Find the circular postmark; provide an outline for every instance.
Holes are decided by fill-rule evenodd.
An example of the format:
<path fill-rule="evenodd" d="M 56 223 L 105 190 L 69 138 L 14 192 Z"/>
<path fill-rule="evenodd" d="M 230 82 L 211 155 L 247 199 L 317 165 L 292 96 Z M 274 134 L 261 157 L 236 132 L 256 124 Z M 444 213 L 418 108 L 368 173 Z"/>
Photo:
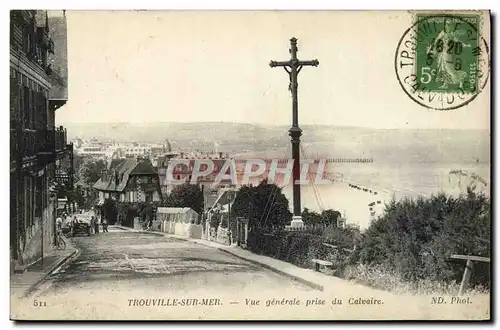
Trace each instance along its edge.
<path fill-rule="evenodd" d="M 407 95 L 415 102 L 427 108 L 437 110 L 450 110 L 459 108 L 471 102 L 483 89 L 488 81 L 490 68 L 489 49 L 487 42 L 480 34 L 481 15 L 477 14 L 417 14 L 415 22 L 410 28 L 406 30 L 399 42 L 395 56 L 395 69 L 399 83 Z"/>

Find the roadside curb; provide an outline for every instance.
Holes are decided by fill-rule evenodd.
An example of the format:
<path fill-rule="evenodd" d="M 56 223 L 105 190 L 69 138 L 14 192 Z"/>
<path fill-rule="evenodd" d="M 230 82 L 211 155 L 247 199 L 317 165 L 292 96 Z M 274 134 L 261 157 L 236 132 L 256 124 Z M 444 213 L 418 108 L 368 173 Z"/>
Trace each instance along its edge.
<path fill-rule="evenodd" d="M 156 235 L 175 238 L 181 240 L 192 242 L 192 243 L 214 248 L 218 249 L 220 251 L 236 257 L 246 261 L 257 265 L 261 267 L 296 281 L 313 288 L 317 290 L 324 291 L 324 286 L 298 276 L 283 271 L 278 268 L 256 260 L 242 256 L 235 252 L 227 248 L 223 247 L 215 247 L 209 244 L 203 244 L 205 243 L 200 241 L 182 237 L 173 236 L 166 233 L 158 233 L 157 231 Z"/>
<path fill-rule="evenodd" d="M 65 264 L 70 260 L 78 255 L 80 251 L 78 249 L 74 248 L 73 247 L 73 251 L 71 253 L 57 261 L 49 270 L 49 271 L 44 274 L 41 279 L 40 279 L 30 286 L 23 295 L 24 298 L 28 297 L 36 288 L 54 272 L 57 268 L 61 267 Z"/>
<path fill-rule="evenodd" d="M 226 253 L 239 258 L 248 262 L 250 262 L 260 266 L 261 267 L 269 270 L 294 280 L 310 287 L 317 290 L 324 291 L 324 286 L 295 275 L 283 271 L 276 267 L 248 258 L 242 256 L 227 249 L 223 248 L 216 248 L 219 250 Z"/>

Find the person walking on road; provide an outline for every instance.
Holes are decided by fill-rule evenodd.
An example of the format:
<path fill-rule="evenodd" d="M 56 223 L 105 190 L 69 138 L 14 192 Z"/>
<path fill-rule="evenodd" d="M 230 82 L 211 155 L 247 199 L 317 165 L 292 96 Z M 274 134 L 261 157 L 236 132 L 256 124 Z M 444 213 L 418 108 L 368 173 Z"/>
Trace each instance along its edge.
<path fill-rule="evenodd" d="M 57 217 L 56 222 L 56 227 L 57 231 L 62 230 L 63 221 L 61 217 Z"/>
<path fill-rule="evenodd" d="M 103 233 L 108 233 L 108 223 L 106 218 L 104 218 L 102 223 L 103 229 Z"/>
<path fill-rule="evenodd" d="M 92 227 L 93 225 L 94 231 L 94 233 L 97 234 L 99 233 L 99 226 L 98 219 L 96 217 L 92 216 L 93 222 Z"/>
<path fill-rule="evenodd" d="M 95 228 L 95 226 L 96 220 L 94 216 L 91 216 L 90 224 L 91 230 L 94 234 L 96 233 Z"/>

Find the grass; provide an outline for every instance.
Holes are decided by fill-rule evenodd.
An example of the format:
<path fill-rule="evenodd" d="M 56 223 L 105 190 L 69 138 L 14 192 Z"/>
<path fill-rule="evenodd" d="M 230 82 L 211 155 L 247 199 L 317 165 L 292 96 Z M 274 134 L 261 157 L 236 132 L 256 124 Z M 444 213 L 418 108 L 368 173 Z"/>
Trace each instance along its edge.
<path fill-rule="evenodd" d="M 342 278 L 364 285 L 374 288 L 399 294 L 434 295 L 457 295 L 461 283 L 454 282 L 448 283 L 428 280 L 424 279 L 412 282 L 404 281 L 400 275 L 392 271 L 389 271 L 381 267 L 375 267 L 358 264 L 346 266 L 342 274 Z M 467 295 L 484 294 L 489 294 L 489 289 L 482 287 L 477 287 L 467 290 Z"/>

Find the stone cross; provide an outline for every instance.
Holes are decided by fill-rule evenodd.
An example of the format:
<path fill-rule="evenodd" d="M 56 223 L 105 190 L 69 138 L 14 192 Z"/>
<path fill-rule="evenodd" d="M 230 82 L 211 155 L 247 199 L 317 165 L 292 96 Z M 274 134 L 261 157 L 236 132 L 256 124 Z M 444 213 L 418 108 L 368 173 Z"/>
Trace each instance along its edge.
<path fill-rule="evenodd" d="M 297 38 L 290 38 L 290 50 L 291 58 L 287 61 L 271 61 L 270 64 L 271 68 L 278 67 L 283 67 L 289 76 L 290 82 L 289 89 L 292 95 L 292 109 L 293 117 L 292 126 L 289 131 L 289 135 L 291 136 L 292 148 L 292 157 L 294 161 L 293 168 L 293 217 L 292 226 L 302 226 L 303 224 L 301 218 L 301 208 L 300 185 L 297 181 L 300 180 L 300 136 L 302 135 L 302 131 L 299 127 L 298 120 L 298 84 L 297 79 L 299 73 L 304 66 L 319 66 L 319 60 L 301 61 L 297 58 Z"/>

